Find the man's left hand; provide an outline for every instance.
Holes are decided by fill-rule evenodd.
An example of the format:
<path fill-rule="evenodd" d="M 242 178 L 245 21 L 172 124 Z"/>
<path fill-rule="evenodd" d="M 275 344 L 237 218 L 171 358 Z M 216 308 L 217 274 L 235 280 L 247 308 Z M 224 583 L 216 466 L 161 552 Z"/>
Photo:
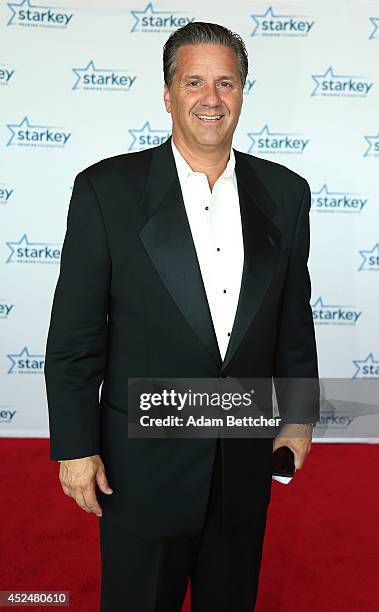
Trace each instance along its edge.
<path fill-rule="evenodd" d="M 311 449 L 313 425 L 311 424 L 285 424 L 274 439 L 273 442 L 273 453 L 278 447 L 287 446 L 294 452 L 295 465 L 296 469 L 301 469 L 306 457 Z"/>

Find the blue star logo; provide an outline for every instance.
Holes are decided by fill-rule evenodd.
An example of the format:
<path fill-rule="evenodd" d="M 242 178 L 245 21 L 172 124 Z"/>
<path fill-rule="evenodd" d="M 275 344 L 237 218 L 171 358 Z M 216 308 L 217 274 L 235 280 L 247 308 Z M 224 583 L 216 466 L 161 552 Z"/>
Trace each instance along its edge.
<path fill-rule="evenodd" d="M 11 134 L 10 138 L 6 144 L 6 146 L 8 146 L 12 145 L 13 140 L 16 135 L 16 128 L 20 128 L 24 127 L 28 128 L 45 129 L 48 127 L 53 128 L 58 128 L 61 126 L 53 126 L 39 125 L 31 124 L 27 116 L 25 116 L 20 122 L 19 124 L 15 123 L 16 124 L 7 124 L 7 128 L 10 130 Z"/>
<path fill-rule="evenodd" d="M 356 366 L 357 370 L 352 377 L 353 379 L 358 378 L 370 378 L 373 376 L 359 376 L 365 366 L 370 366 L 374 368 L 375 372 L 379 374 L 379 360 L 374 359 L 373 353 L 371 353 L 363 360 L 353 360 L 353 364 Z M 375 376 L 375 378 L 379 377 L 379 376 Z"/>
<path fill-rule="evenodd" d="M 21 2 L 6 3 L 12 14 L 6 25 L 36 26 L 49 27 L 66 28 L 68 24 L 73 16 L 73 14 L 69 14 L 56 12 L 56 9 L 60 9 L 64 7 L 45 5 L 36 5 L 31 3 L 30 0 L 21 0 Z M 14 23 L 17 17 L 19 22 Z"/>
<path fill-rule="evenodd" d="M 369 39 L 374 39 L 377 37 L 376 35 L 379 25 L 379 17 L 370 17 L 369 19 L 374 27 L 371 33 L 370 34 Z"/>
<path fill-rule="evenodd" d="M 325 73 L 318 75 L 312 75 L 311 77 L 315 82 L 315 86 L 311 94 L 311 97 L 318 95 L 318 89 L 321 83 L 318 80 L 327 78 L 331 80 L 334 79 L 344 79 L 357 78 L 356 76 L 350 75 L 340 75 L 334 74 L 332 66 L 330 66 L 330 67 L 326 69 Z"/>
<path fill-rule="evenodd" d="M 312 205 L 313 203 L 313 199 L 317 197 L 318 196 L 326 196 L 324 197 L 333 196 L 343 196 L 347 194 L 352 195 L 361 195 L 357 192 L 346 192 L 330 191 L 328 188 L 327 184 L 325 182 L 318 191 L 314 190 L 311 191 L 312 197 Z"/>
<path fill-rule="evenodd" d="M 370 255 L 376 256 L 377 258 L 378 263 L 379 261 L 379 242 L 374 245 L 374 247 L 370 250 L 359 250 L 359 254 L 362 256 L 363 260 L 360 266 L 357 271 L 366 270 L 370 268 L 366 268 L 365 269 L 365 265 Z M 370 269 L 379 270 L 379 263 L 377 267 L 374 267 Z"/>
<path fill-rule="evenodd" d="M 269 124 L 265 124 L 261 130 L 260 132 L 248 132 L 247 134 L 250 139 L 252 142 L 247 152 L 250 153 L 252 152 L 257 141 L 257 137 L 264 135 L 277 137 L 275 136 L 282 136 L 295 135 L 295 133 L 281 132 L 270 132 L 268 125 Z"/>
<path fill-rule="evenodd" d="M 30 1 L 31 0 L 21 0 L 21 2 L 19 3 L 7 3 L 7 5 L 12 12 L 12 14 L 7 23 L 7 25 L 14 25 L 13 21 L 17 13 L 17 9 L 21 9 L 19 8 L 25 7 L 25 9 L 34 9 L 32 8 L 41 9 L 47 9 L 51 8 L 50 6 L 32 5 Z"/>
<path fill-rule="evenodd" d="M 150 128 L 150 122 L 147 120 L 141 129 L 130 129 L 128 130 L 133 139 L 133 140 L 128 149 L 128 151 L 138 151 L 142 150 L 142 146 L 137 145 L 135 148 L 135 144 L 141 135 L 147 136 L 152 135 L 156 135 L 159 139 L 159 143 L 161 143 L 169 138 L 170 134 L 167 130 L 155 129 Z M 158 143 L 154 143 L 149 146 L 153 146 Z M 144 144 L 143 146 L 145 149 L 146 147 Z"/>
<path fill-rule="evenodd" d="M 265 13 L 261 14 L 254 14 L 250 16 L 255 23 L 255 26 L 250 36 L 257 36 L 259 35 L 274 36 L 286 35 L 291 36 L 307 36 L 314 25 L 316 21 L 310 21 L 303 15 L 295 15 L 275 14 L 272 6 L 269 6 Z"/>
<path fill-rule="evenodd" d="M 35 359 L 34 358 L 40 359 L 40 358 L 44 359 L 44 355 L 42 354 L 31 354 L 26 346 L 20 351 L 20 353 L 11 354 L 7 354 L 8 359 L 11 361 L 11 365 L 7 373 L 8 374 L 14 373 L 14 369 L 17 365 L 18 358 L 19 359 L 23 357 Z"/>
<path fill-rule="evenodd" d="M 312 195 L 316 196 L 325 195 L 325 196 L 332 195 L 343 195 L 347 192 L 333 192 L 328 190 L 327 184 L 323 184 L 319 190 L 320 191 L 316 191 L 312 190 Z"/>
<path fill-rule="evenodd" d="M 151 2 L 146 5 L 145 10 L 132 10 L 131 12 L 135 20 L 135 22 L 131 28 L 130 32 L 138 32 L 137 26 L 140 24 L 141 18 L 144 16 L 165 15 L 169 15 L 172 13 L 169 11 L 155 11 L 152 3 Z"/>
<path fill-rule="evenodd" d="M 29 0 L 21 0 L 21 2 L 17 4 L 18 3 L 7 3 L 8 8 L 12 11 L 12 14 L 7 23 L 7 25 L 13 25 L 13 20 L 16 15 L 16 11 L 14 7 L 18 9 L 24 6 L 26 7 L 24 8 L 36 8 L 35 6 L 30 4 Z"/>
<path fill-rule="evenodd" d="M 255 36 L 260 26 L 262 21 L 267 18 L 289 18 L 292 16 L 288 15 L 275 15 L 272 7 L 270 6 L 264 14 L 251 15 L 251 17 L 255 23 L 255 27 L 251 34 L 251 36 Z"/>
<path fill-rule="evenodd" d="M 111 72 L 113 70 L 104 70 L 96 69 L 95 64 L 93 60 L 90 60 L 86 67 L 82 68 L 73 68 L 72 70 L 76 76 L 77 78 L 72 88 L 72 90 L 79 89 L 78 85 L 79 85 L 81 79 L 82 73 L 89 72 L 87 71 L 98 72 L 102 72 L 109 71 Z"/>
<path fill-rule="evenodd" d="M 5 263 L 10 263 L 14 254 L 17 249 L 17 246 L 23 245 L 30 246 L 58 246 L 57 243 L 47 243 L 29 242 L 27 235 L 28 234 L 24 234 L 20 239 L 19 241 L 7 241 L 6 244 L 9 248 L 11 252 L 8 257 L 8 258 Z"/>
<path fill-rule="evenodd" d="M 311 306 L 312 309 L 319 308 L 353 308 L 353 306 L 349 305 L 340 305 L 342 304 L 337 305 L 327 304 L 323 302 L 323 298 L 320 296 Z"/>
<path fill-rule="evenodd" d="M 23 126 L 30 127 L 37 127 L 30 124 L 27 116 L 25 116 L 21 121 L 19 124 L 7 124 L 7 128 L 10 130 L 11 134 L 10 138 L 6 144 L 6 146 L 10 146 L 12 143 L 13 139 L 15 135 L 15 128 L 19 128 Z M 39 127 L 44 127 L 42 126 L 38 126 Z"/>
<path fill-rule="evenodd" d="M 364 138 L 368 144 L 368 146 L 363 156 L 364 157 L 366 157 L 372 155 L 376 156 L 379 155 L 379 131 L 376 135 L 370 136 L 364 136 Z M 371 149 L 373 149 L 373 153 L 370 153 Z"/>
<path fill-rule="evenodd" d="M 124 70 L 120 70 L 111 68 L 103 69 L 96 68 L 94 60 L 92 60 L 83 68 L 73 68 L 72 70 L 77 78 L 71 90 L 79 89 L 79 86 L 82 76 L 87 73 L 92 72 L 93 74 L 98 73 L 105 74 L 103 73 L 127 72 Z"/>

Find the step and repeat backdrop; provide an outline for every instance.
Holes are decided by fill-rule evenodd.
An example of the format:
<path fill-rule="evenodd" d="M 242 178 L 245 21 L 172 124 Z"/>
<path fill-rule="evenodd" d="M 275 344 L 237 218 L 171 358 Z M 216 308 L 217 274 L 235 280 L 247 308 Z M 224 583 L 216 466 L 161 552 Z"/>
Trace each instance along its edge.
<path fill-rule="evenodd" d="M 48 421 L 43 372 L 45 347 L 52 300 L 57 279 L 69 201 L 75 174 L 103 157 L 140 150 L 162 143 L 170 134 L 170 118 L 163 105 L 162 46 L 172 30 L 191 21 L 219 22 L 242 35 L 248 49 L 250 68 L 245 88 L 243 110 L 234 141 L 234 148 L 286 165 L 309 180 L 312 192 L 310 269 L 312 281 L 312 305 L 317 337 L 321 377 L 337 379 L 374 379 L 379 377 L 379 337 L 378 314 L 379 280 L 379 2 L 375 0 L 348 1 L 257 2 L 242 0 L 226 3 L 205 3 L 201 0 L 163 0 L 148 2 L 141 0 L 22 0 L 0 3 L 0 423 L 0 436 L 48 436 Z M 355 416 L 329 408 L 323 412 L 322 427 L 338 440 L 358 439 L 349 435 Z"/>

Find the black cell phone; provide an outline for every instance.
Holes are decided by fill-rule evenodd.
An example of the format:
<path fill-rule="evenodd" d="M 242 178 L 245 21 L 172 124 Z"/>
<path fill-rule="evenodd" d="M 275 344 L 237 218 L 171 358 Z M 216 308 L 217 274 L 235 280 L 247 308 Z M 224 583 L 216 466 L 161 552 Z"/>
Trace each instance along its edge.
<path fill-rule="evenodd" d="M 296 470 L 295 467 L 294 455 L 291 449 L 286 446 L 282 446 L 275 450 L 273 454 L 272 463 L 272 475 L 277 476 L 281 476 L 290 477 L 294 476 Z"/>

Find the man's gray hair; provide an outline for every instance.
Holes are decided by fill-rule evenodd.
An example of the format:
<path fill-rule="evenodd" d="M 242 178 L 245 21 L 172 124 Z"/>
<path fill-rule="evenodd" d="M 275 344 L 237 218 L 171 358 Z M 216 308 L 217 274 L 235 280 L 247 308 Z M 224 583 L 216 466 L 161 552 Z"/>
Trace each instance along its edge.
<path fill-rule="evenodd" d="M 177 52 L 179 48 L 184 45 L 199 44 L 219 44 L 233 49 L 236 55 L 240 73 L 242 86 L 244 86 L 248 72 L 248 54 L 244 42 L 240 36 L 223 26 L 217 24 L 204 22 L 191 22 L 171 33 L 163 48 L 163 68 L 165 84 L 170 87 L 175 72 L 177 68 Z"/>

